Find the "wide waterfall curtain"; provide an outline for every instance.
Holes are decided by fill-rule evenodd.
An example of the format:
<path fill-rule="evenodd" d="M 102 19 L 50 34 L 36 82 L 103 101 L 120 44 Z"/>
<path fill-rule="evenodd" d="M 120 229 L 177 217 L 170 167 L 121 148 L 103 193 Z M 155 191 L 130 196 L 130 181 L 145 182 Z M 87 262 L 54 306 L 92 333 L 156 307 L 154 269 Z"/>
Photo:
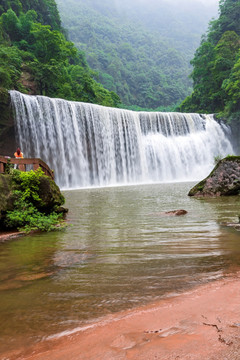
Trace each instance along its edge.
<path fill-rule="evenodd" d="M 121 184 L 144 183 L 197 180 L 206 176 L 213 166 L 215 156 L 222 156 L 233 153 L 233 149 L 224 129 L 209 115 L 170 113 L 161 113 L 135 112 L 126 110 L 110 108 L 92 104 L 73 102 L 40 96 L 32 96 L 24 95 L 16 91 L 10 91 L 15 117 L 16 131 L 19 143 L 26 157 L 40 157 L 54 170 L 56 181 L 61 188 L 76 188 L 92 186 L 103 186 Z"/>

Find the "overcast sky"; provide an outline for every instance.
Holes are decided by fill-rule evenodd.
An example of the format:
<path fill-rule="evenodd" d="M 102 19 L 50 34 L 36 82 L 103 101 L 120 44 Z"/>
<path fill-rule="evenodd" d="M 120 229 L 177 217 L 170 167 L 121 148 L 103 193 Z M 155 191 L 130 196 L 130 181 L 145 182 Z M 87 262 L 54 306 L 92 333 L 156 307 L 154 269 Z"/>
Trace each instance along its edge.
<path fill-rule="evenodd" d="M 188 2 L 192 4 L 195 3 L 199 3 L 199 2 L 209 6 L 210 5 L 216 5 L 217 8 L 220 0 L 133 0 L 136 2 L 145 3 L 154 4 L 154 3 L 169 2 L 179 3 L 179 6 L 181 6 L 181 3 L 184 2 L 184 3 Z M 118 1 L 120 0 L 116 0 Z"/>
<path fill-rule="evenodd" d="M 200 0 L 201 2 L 208 5 L 209 4 L 218 4 L 219 2 L 219 0 Z M 193 2 L 196 0 L 188 0 Z"/>
<path fill-rule="evenodd" d="M 199 2 L 200 2 L 206 5 L 214 4 L 218 5 L 219 1 L 220 0 L 184 0 L 184 2 L 194 3 Z M 154 2 L 158 3 L 158 2 L 160 3 L 161 1 L 168 2 L 168 1 L 171 2 L 171 1 L 178 2 L 180 7 L 181 5 L 182 0 L 148 0 L 148 2 Z"/>
<path fill-rule="evenodd" d="M 129 3 L 141 4 L 147 7 L 148 6 L 152 8 L 156 5 L 156 9 L 157 8 L 163 4 L 170 3 L 174 3 L 174 6 L 179 7 L 181 7 L 184 3 L 185 7 L 187 3 L 188 4 L 191 5 L 192 8 L 194 4 L 198 5 L 202 3 L 204 6 L 209 7 L 216 7 L 217 10 L 218 8 L 219 0 L 112 0 L 112 1 L 117 7 L 122 5 L 131 2 Z"/>

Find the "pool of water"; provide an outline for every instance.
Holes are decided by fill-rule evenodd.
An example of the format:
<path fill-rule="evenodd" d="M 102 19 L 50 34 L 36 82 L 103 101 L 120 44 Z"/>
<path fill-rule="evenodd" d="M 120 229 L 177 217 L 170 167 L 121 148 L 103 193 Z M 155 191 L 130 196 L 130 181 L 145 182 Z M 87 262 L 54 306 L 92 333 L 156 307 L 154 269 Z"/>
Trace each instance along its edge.
<path fill-rule="evenodd" d="M 120 187 L 65 191 L 66 205 L 69 209 L 68 220 L 71 224 L 65 231 L 42 234 L 37 234 L 0 244 L 0 297 L 1 301 L 0 314 L 1 326 L 0 331 L 1 353 L 7 350 L 29 345 L 45 337 L 89 323 L 107 314 L 147 303 L 165 296 L 170 296 L 193 286 L 221 276 L 227 272 L 238 267 L 240 263 L 240 232 L 222 225 L 226 221 L 236 222 L 239 211 L 239 197 L 204 199 L 189 198 L 187 194 L 193 183 L 174 183 Z M 161 212 L 182 208 L 188 211 L 186 215 L 177 217 L 165 216 Z"/>

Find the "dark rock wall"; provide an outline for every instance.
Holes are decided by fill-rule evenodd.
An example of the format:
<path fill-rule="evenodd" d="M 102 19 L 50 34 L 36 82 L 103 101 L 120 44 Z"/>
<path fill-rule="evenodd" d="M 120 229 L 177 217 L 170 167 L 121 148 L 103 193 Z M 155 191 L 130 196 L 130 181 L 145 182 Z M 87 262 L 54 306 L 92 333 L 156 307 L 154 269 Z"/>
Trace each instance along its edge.
<path fill-rule="evenodd" d="M 232 136 L 232 144 L 236 155 L 240 155 L 240 119 L 236 119 L 236 120 L 232 122 L 231 126 Z"/>
<path fill-rule="evenodd" d="M 15 133 L 13 113 L 12 113 L 10 97 L 8 92 L 6 89 L 0 88 L 0 155 L 9 156 L 13 156 L 17 146 L 15 139 Z"/>

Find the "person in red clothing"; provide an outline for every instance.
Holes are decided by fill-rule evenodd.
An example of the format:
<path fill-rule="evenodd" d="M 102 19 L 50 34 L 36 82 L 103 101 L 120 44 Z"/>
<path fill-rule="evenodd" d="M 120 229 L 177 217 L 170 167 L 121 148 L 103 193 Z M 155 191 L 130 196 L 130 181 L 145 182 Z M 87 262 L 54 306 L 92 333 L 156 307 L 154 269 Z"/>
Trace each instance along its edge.
<path fill-rule="evenodd" d="M 23 154 L 20 149 L 19 146 L 14 154 L 15 158 L 23 158 Z M 15 169 L 23 170 L 24 165 L 20 165 L 19 163 L 19 165 L 15 164 L 14 166 L 14 170 Z"/>
<path fill-rule="evenodd" d="M 19 146 L 14 154 L 15 158 L 23 158 L 23 154 L 20 149 Z"/>

